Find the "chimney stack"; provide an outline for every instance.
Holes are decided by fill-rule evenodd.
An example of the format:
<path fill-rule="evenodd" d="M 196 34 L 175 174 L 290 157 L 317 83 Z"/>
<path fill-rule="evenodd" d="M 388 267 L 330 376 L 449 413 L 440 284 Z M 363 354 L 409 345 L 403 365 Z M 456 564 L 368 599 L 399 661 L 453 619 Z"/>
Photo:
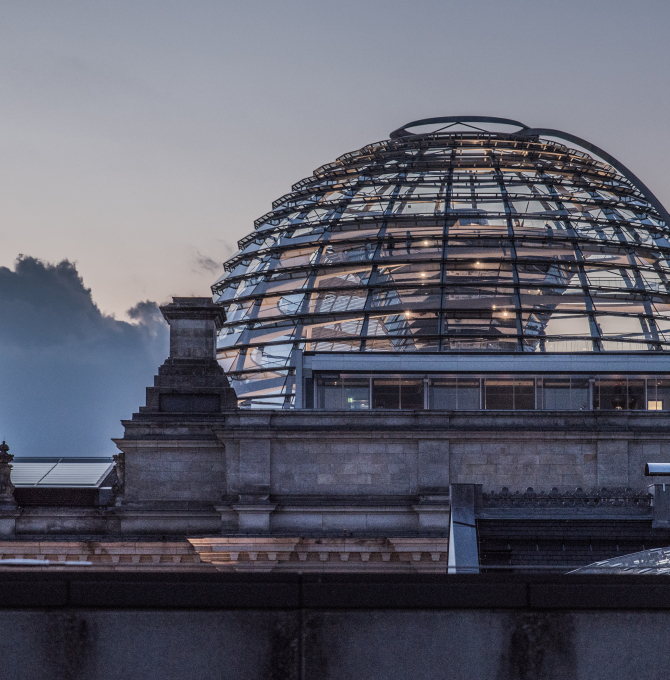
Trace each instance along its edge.
<path fill-rule="evenodd" d="M 225 319 L 224 310 L 209 298 L 201 297 L 177 297 L 169 304 L 161 307 L 161 311 L 170 327 L 170 356 L 159 369 L 153 387 L 147 388 L 147 406 L 139 408 L 141 412 L 200 413 L 218 413 L 226 409 L 237 408 L 237 398 L 216 358 L 216 345 L 217 333 Z"/>

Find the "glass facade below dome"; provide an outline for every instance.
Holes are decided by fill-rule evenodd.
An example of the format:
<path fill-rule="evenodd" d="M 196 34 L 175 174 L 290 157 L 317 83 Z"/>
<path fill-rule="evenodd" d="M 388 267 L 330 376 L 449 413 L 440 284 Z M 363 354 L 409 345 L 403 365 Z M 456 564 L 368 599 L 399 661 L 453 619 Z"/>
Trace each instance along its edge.
<path fill-rule="evenodd" d="M 345 155 L 293 186 L 293 191 L 273 203 L 273 210 L 257 220 L 255 231 L 240 241 L 240 251 L 226 263 L 226 273 L 213 287 L 215 298 L 225 308 L 227 320 L 219 338 L 219 357 L 243 405 L 288 406 L 294 390 L 290 359 L 295 349 L 311 352 L 498 352 L 531 353 L 574 352 L 658 352 L 670 349 L 670 234 L 665 219 L 642 191 L 611 165 L 556 142 L 534 137 L 479 131 L 453 133 L 446 131 L 389 139 Z"/>
<path fill-rule="evenodd" d="M 344 374 L 331 374 L 306 379 L 306 407 L 322 410 L 449 410 L 464 411 L 487 410 L 543 410 L 578 411 L 583 410 L 670 411 L 670 376 L 629 376 L 601 375 L 597 376 L 556 374 L 535 375 L 521 374 L 478 375 L 464 374 L 418 376 L 414 375 Z"/>

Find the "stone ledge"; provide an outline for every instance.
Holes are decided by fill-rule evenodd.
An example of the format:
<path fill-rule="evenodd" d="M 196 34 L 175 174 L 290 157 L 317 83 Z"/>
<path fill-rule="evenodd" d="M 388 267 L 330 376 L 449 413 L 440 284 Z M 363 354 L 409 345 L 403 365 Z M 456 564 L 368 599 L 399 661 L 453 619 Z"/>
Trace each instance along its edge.
<path fill-rule="evenodd" d="M 0 542 L 0 559 L 41 559 L 50 561 L 50 566 L 33 568 L 50 570 L 66 568 L 64 564 L 60 567 L 59 562 L 92 562 L 96 568 L 144 569 L 148 568 L 193 569 L 211 568 L 207 564 L 203 564 L 189 542 L 185 540 L 171 541 L 138 541 L 108 540 L 90 541 L 70 540 L 48 541 L 13 540 Z M 68 565 L 79 569 L 76 565 Z"/>
<path fill-rule="evenodd" d="M 448 541 L 447 537 L 367 538 L 302 538 L 256 537 L 235 537 L 188 538 L 202 561 L 210 563 L 220 570 L 235 571 L 258 571 L 263 572 L 288 570 L 302 572 L 352 571 L 445 573 L 448 553 Z"/>

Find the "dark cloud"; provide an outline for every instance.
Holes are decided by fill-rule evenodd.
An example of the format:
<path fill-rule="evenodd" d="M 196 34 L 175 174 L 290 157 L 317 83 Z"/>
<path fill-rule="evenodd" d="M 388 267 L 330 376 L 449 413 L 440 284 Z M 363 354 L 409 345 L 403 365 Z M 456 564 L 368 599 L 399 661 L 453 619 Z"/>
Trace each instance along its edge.
<path fill-rule="evenodd" d="M 159 323 L 163 320 L 158 304 L 152 301 L 147 300 L 138 303 L 126 312 L 129 317 L 134 320 L 148 325 Z"/>
<path fill-rule="evenodd" d="M 227 241 L 223 239 L 217 239 L 217 244 L 215 249 L 217 253 L 216 257 L 221 256 L 218 261 L 197 251 L 194 261 L 194 267 L 193 271 L 198 272 L 204 271 L 208 274 L 214 274 L 219 275 L 223 273 L 223 262 L 227 260 L 236 252 L 236 248 Z"/>
<path fill-rule="evenodd" d="M 196 264 L 199 269 L 204 269 L 205 271 L 214 273 L 217 272 L 223 268 L 223 264 L 219 263 L 212 259 L 199 253 L 198 253 L 196 257 Z"/>
<path fill-rule="evenodd" d="M 156 303 L 149 301 L 140 302 L 127 312 L 133 323 L 124 322 L 102 313 L 94 302 L 74 264 L 66 260 L 54 265 L 31 257 L 19 256 L 13 270 L 0 266 L 0 437 L 5 437 L 15 455 L 108 455 L 116 451 L 109 437 L 122 435 L 121 419 L 130 417 L 144 401 L 144 388 L 152 383 L 152 377 L 168 353 L 168 331 Z"/>

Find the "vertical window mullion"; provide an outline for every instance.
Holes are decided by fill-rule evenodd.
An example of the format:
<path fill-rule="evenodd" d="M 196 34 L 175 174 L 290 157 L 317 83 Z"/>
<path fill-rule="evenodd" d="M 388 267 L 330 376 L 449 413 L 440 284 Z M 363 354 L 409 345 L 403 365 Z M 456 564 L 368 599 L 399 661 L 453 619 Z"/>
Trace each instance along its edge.
<path fill-rule="evenodd" d="M 644 410 L 648 410 L 648 379 L 644 377 Z"/>
<path fill-rule="evenodd" d="M 595 378 L 590 378 L 589 381 L 589 410 L 594 410 L 594 402 L 596 389 L 595 382 Z"/>

